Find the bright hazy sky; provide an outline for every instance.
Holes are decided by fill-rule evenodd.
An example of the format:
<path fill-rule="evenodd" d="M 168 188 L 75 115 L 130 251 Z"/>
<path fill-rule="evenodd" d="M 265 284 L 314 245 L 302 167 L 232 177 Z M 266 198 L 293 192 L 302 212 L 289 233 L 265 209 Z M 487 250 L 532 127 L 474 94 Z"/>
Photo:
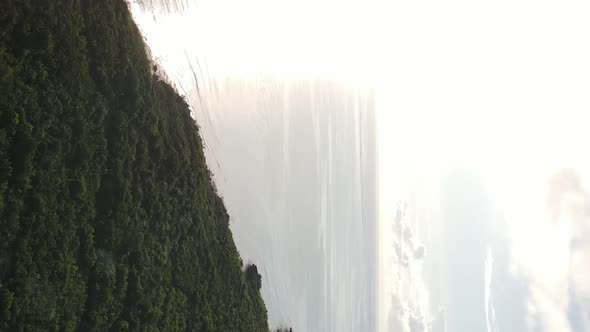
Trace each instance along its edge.
<path fill-rule="evenodd" d="M 418 314 L 437 320 L 444 316 L 449 331 L 473 331 L 485 328 L 489 331 L 586 331 L 590 328 L 589 313 L 590 259 L 588 230 L 590 226 L 588 187 L 589 156 L 587 152 L 590 75 L 590 26 L 588 5 L 581 2 L 535 1 L 498 1 L 477 4 L 466 2 L 426 2 L 392 7 L 394 27 L 391 35 L 390 62 L 384 66 L 389 82 L 382 80 L 377 89 L 382 97 L 380 126 L 382 199 L 387 202 L 410 199 L 410 210 L 431 217 L 417 222 L 436 233 L 425 233 L 424 237 L 442 238 L 445 243 L 428 238 L 420 240 L 442 249 L 429 264 L 428 255 L 423 264 L 438 265 L 442 281 L 421 284 L 427 291 L 443 293 L 437 307 L 432 305 L 429 311 L 414 303 Z M 384 210 L 382 222 L 386 224 L 393 212 Z M 392 255 L 384 244 L 382 255 L 387 258 Z M 411 306 L 417 299 L 405 299 Z M 384 286 L 392 281 L 385 277 Z M 441 292 L 431 288 L 446 288 Z"/>
<path fill-rule="evenodd" d="M 376 91 L 378 115 L 381 252 L 380 299 L 380 330 L 432 331 L 475 331 L 590 331 L 590 155 L 588 145 L 590 141 L 590 4 L 582 1 L 321 1 L 253 1 L 197 1 L 186 16 L 194 30 L 186 33 L 199 42 L 185 46 L 200 55 L 212 71 L 231 76 L 271 73 L 286 78 L 325 77 Z M 186 22 L 172 17 L 164 29 L 152 31 L 151 36 L 165 46 Z M 396 232 L 393 220 L 400 202 L 407 204 L 406 215 Z M 415 250 L 424 245 L 425 256 L 416 258 Z M 405 228 L 412 236 L 401 236 Z"/>

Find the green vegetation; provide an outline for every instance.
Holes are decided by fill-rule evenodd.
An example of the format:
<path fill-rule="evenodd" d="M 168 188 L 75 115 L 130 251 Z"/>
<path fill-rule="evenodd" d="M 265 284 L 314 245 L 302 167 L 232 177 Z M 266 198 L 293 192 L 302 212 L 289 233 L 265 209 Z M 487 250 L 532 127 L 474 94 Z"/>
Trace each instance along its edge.
<path fill-rule="evenodd" d="M 205 162 L 198 130 L 183 99 L 152 73 L 141 36 L 123 0 L 2 0 L 0 9 L 0 330 L 40 331 L 44 330 L 87 331 L 269 331 L 265 306 L 260 296 L 260 277 L 252 267 L 246 277 L 229 228 L 229 218 L 222 201 L 215 191 Z"/>
<path fill-rule="evenodd" d="M 293 332 L 292 328 L 278 328 L 280 329 L 272 330 L 270 331 L 272 332 Z"/>

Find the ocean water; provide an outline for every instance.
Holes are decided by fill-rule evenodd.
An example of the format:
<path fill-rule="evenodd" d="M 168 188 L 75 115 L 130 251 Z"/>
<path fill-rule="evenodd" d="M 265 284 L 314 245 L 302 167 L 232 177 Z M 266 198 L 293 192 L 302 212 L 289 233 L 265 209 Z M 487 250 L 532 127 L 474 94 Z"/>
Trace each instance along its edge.
<path fill-rule="evenodd" d="M 205 144 L 207 161 L 219 192 L 223 198 L 231 219 L 230 224 L 236 244 L 245 263 L 255 263 L 262 275 L 262 294 L 267 307 L 270 327 L 289 326 L 296 331 L 375 331 L 377 318 L 377 172 L 375 100 L 371 90 L 351 86 L 327 78 L 309 77 L 287 78 L 271 72 L 258 72 L 249 68 L 248 73 L 230 74 L 222 70 L 223 63 L 208 56 L 206 47 L 200 47 L 199 38 L 207 31 L 192 34 L 184 13 L 191 4 L 186 1 L 153 1 L 131 4 L 132 11 L 159 69 L 190 104 Z"/>

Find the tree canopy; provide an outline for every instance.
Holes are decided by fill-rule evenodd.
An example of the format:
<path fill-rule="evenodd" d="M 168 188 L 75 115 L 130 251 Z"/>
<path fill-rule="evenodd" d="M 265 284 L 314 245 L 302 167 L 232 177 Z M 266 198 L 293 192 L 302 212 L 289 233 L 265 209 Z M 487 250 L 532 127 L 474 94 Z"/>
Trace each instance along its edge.
<path fill-rule="evenodd" d="M 229 228 L 229 216 L 211 181 L 197 127 L 184 100 L 168 85 L 153 75 L 141 36 L 123 0 L 5 0 L 0 2 L 0 330 L 131 331 L 269 331 L 266 310 L 260 295 L 260 278 L 249 278 L 243 268 Z"/>

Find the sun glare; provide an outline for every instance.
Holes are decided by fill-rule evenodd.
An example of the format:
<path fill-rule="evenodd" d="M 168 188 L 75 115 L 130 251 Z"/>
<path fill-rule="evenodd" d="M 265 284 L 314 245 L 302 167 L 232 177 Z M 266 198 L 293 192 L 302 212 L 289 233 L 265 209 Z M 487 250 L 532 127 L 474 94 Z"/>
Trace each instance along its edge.
<path fill-rule="evenodd" d="M 272 75 L 288 79 L 307 79 L 318 78 L 335 80 L 355 86 L 366 87 L 372 86 L 381 66 L 383 47 L 382 18 L 383 8 L 376 2 L 352 1 L 347 2 L 306 0 L 296 2 L 257 0 L 251 2 L 235 1 L 204 1 L 198 2 L 181 15 L 170 14 L 156 25 L 151 16 L 136 8 L 134 12 L 151 41 L 150 45 L 159 44 L 169 48 L 199 47 L 191 54 L 199 54 L 215 74 L 222 76 Z M 189 44 L 184 43 L 187 38 L 194 38 L 197 42 Z M 172 31 L 186 31 L 186 35 L 178 35 Z"/>
<path fill-rule="evenodd" d="M 590 155 L 584 145 L 590 138 L 585 128 L 590 101 L 584 91 L 590 91 L 590 50 L 582 35 L 590 28 L 585 12 L 568 5 L 557 6 L 549 2 L 492 2 L 478 5 L 465 1 L 440 2 L 332 1 L 285 1 L 256 0 L 250 1 L 200 1 L 181 15 L 162 15 L 156 25 L 153 16 L 135 8 L 134 14 L 167 72 L 188 75 L 178 64 L 186 62 L 181 52 L 167 52 L 172 49 L 185 49 L 184 54 L 197 54 L 210 76 L 229 77 L 269 75 L 286 79 L 329 79 L 375 91 L 378 116 L 379 191 L 381 227 L 388 227 L 397 202 L 411 191 L 416 195 L 435 196 L 442 177 L 450 170 L 458 167 L 477 171 L 490 194 L 504 209 L 511 237 L 518 243 L 521 259 L 530 259 L 529 270 L 551 276 L 551 265 L 534 259 L 534 254 L 552 232 L 567 240 L 567 229 L 542 228 L 535 234 L 530 233 L 544 217 L 543 207 L 549 176 L 560 169 L 569 167 L 579 171 L 584 181 L 590 181 L 583 171 L 590 169 Z M 563 252 L 547 249 L 547 256 L 558 262 Z M 380 287 L 387 287 L 388 279 L 382 275 Z M 387 312 L 388 303 L 381 303 L 381 313 Z M 381 257 L 388 257 L 387 250 L 382 246 Z M 195 38 L 195 43 L 185 43 L 188 38 Z"/>

